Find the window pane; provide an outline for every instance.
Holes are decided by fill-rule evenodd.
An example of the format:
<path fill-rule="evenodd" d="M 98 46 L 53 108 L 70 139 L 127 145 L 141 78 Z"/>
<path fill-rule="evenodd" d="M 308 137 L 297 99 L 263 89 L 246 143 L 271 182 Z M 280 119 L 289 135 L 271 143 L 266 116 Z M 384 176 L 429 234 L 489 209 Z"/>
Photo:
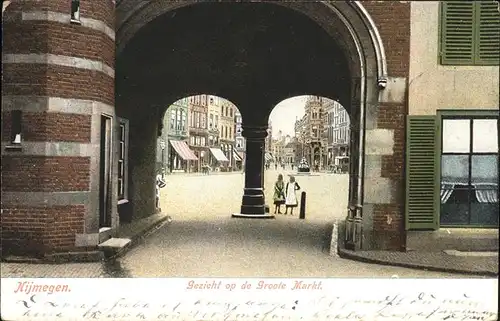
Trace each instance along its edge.
<path fill-rule="evenodd" d="M 120 135 L 119 140 L 121 141 L 125 141 L 125 125 L 120 125 Z"/>
<path fill-rule="evenodd" d="M 124 142 L 120 142 L 119 145 L 119 157 L 120 159 L 124 159 L 125 157 L 125 151 Z"/>
<path fill-rule="evenodd" d="M 475 225 L 492 226 L 498 226 L 499 220 L 499 206 L 498 202 L 496 203 L 471 203 L 471 216 L 470 223 Z"/>
<path fill-rule="evenodd" d="M 441 191 L 441 203 L 440 220 L 441 224 L 456 225 L 462 225 L 469 224 L 469 197 L 472 191 L 468 188 L 457 188 L 453 189 L 446 189 Z M 446 201 L 443 202 L 445 194 L 447 197 Z"/>
<path fill-rule="evenodd" d="M 443 153 L 466 153 L 470 152 L 470 120 L 445 119 L 443 122 L 443 127 L 442 132 L 443 142 L 442 149 Z"/>
<path fill-rule="evenodd" d="M 498 154 L 496 155 L 472 155 L 471 178 L 472 184 L 482 186 L 484 187 L 485 185 L 491 188 L 491 185 L 498 186 Z"/>
<path fill-rule="evenodd" d="M 457 185 L 455 184 L 468 185 L 469 167 L 469 155 L 442 155 L 441 162 L 441 183 L 446 184 Z"/>
<path fill-rule="evenodd" d="M 498 119 L 474 119 L 473 122 L 473 152 L 498 152 Z"/>

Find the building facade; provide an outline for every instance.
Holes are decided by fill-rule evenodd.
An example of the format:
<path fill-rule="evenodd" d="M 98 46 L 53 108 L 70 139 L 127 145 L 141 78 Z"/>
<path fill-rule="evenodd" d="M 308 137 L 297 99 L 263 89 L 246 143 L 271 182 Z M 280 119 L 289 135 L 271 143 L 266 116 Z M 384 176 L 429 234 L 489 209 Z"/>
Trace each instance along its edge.
<path fill-rule="evenodd" d="M 188 101 L 189 125 L 189 146 L 196 156 L 197 160 L 192 162 L 190 171 L 201 172 L 203 167 L 208 164 L 209 153 L 208 140 L 209 136 L 208 127 L 208 115 L 209 95 L 197 95 L 189 97 Z"/>
<path fill-rule="evenodd" d="M 178 2 L 158 1 L 135 5 L 136 0 L 107 1 L 97 0 L 82 1 L 76 11 L 68 2 L 48 1 L 12 1 L 3 13 L 2 30 L 2 250 L 41 256 L 53 253 L 95 250 L 104 237 L 103 229 L 117 231 L 121 221 L 117 200 L 130 200 L 134 220 L 155 213 L 154 191 L 159 109 L 166 97 L 179 97 L 202 88 L 215 88 L 213 80 L 217 78 L 244 115 L 254 116 L 245 120 L 254 149 L 245 171 L 246 178 L 259 176 L 266 135 L 261 125 L 267 122 L 270 111 L 248 102 L 250 96 L 264 107 L 285 98 L 290 90 L 279 77 L 266 71 L 275 58 L 288 67 L 297 89 L 311 88 L 327 95 L 336 92 L 360 128 L 351 136 L 357 145 L 350 177 L 349 209 L 346 218 L 346 243 L 349 248 L 371 250 L 404 250 L 412 247 L 413 233 L 420 239 L 442 233 L 452 227 L 489 229 L 498 226 L 498 126 L 499 65 L 498 40 L 499 15 L 496 1 L 333 1 L 328 3 L 287 1 L 273 7 L 272 3 L 258 3 L 270 12 L 279 11 L 296 24 L 297 37 L 309 48 L 305 56 L 289 44 L 294 42 L 268 28 L 269 36 L 289 55 L 275 56 L 246 55 L 241 65 L 254 66 L 246 72 L 217 73 L 224 65 L 202 51 L 196 56 L 214 64 L 214 68 L 201 68 L 181 55 L 165 57 L 173 52 L 165 33 L 149 24 L 160 12 L 173 15 L 179 7 Z M 262 181 L 247 179 L 240 213 L 248 215 L 265 215 L 265 197 L 248 193 L 262 190 Z M 221 45 L 231 40 L 207 22 L 206 33 L 185 35 L 183 28 L 176 29 L 176 35 L 203 41 L 207 34 L 221 39 Z M 199 117 L 188 113 L 189 133 L 201 138 L 189 143 L 206 149 Z M 197 80 L 196 86 L 186 82 L 168 88 L 156 85 L 171 74 Z M 349 57 L 340 68 L 326 64 L 333 55 Z M 333 45 L 319 48 L 308 41 L 318 37 Z M 178 23 L 182 27 L 192 24 L 189 16 Z M 291 12 L 310 17 L 300 22 Z M 309 65 L 296 71 L 297 60 Z M 246 30 L 247 25 L 241 26 L 235 21 L 235 30 Z M 241 79 L 253 79 L 254 88 Z M 325 59 L 306 59 L 313 54 Z M 199 6 L 194 1 L 185 6 Z M 265 91 L 272 86 L 273 95 Z M 211 2 L 202 5 L 218 6 Z"/>
<path fill-rule="evenodd" d="M 298 163 L 301 159 L 305 157 L 306 133 L 306 119 L 308 118 L 307 114 L 304 114 L 300 119 L 296 119 L 294 127 L 296 140 L 296 156 L 295 158 Z"/>
<path fill-rule="evenodd" d="M 235 122 L 234 120 L 235 128 L 234 130 L 235 134 L 235 160 L 236 170 L 240 170 L 244 167 L 245 163 L 246 147 L 246 140 L 242 133 L 242 116 L 240 112 L 236 108 L 235 113 Z"/>
<path fill-rule="evenodd" d="M 304 109 L 307 116 L 305 119 L 305 144 L 304 155 L 312 168 L 322 169 L 324 165 L 326 153 L 325 124 L 325 118 L 323 115 L 323 105 L 325 99 L 319 96 L 309 96 L 306 101 Z"/>
<path fill-rule="evenodd" d="M 349 155 L 350 131 L 350 122 L 348 113 L 341 104 L 334 100 L 325 100 L 324 109 L 324 122 L 326 138 L 326 157 L 325 164 L 330 168 L 333 166 L 338 166 L 348 161 Z"/>
<path fill-rule="evenodd" d="M 270 163 L 275 161 L 273 153 L 273 131 L 272 122 L 268 120 L 268 124 L 267 131 L 266 129 L 267 135 L 265 141 L 265 161 L 266 163 Z"/>
<path fill-rule="evenodd" d="M 183 98 L 168 107 L 163 118 L 163 124 L 161 134 L 158 138 L 157 151 L 157 161 L 160 165 L 159 167 L 170 173 L 179 171 L 186 172 L 190 171 L 190 162 L 195 162 L 197 159 L 187 145 L 189 141 L 188 112 L 189 98 Z"/>
<path fill-rule="evenodd" d="M 223 99 L 221 104 L 220 115 L 220 132 L 219 136 L 220 144 L 220 148 L 227 159 L 228 160 L 225 164 L 222 170 L 227 171 L 232 171 L 234 166 L 236 168 L 234 151 L 235 147 L 235 113 L 236 107 L 230 101 Z"/>
<path fill-rule="evenodd" d="M 497 4 L 493 1 L 463 2 L 459 1 L 433 2 L 411 2 L 411 34 L 409 67 L 411 83 L 408 94 L 409 115 L 407 119 L 406 162 L 406 227 L 408 231 L 407 247 L 417 248 L 427 233 L 418 231 L 429 229 L 438 234 L 445 228 L 498 228 L 499 207 L 498 198 L 499 177 L 498 172 L 499 58 L 499 38 L 500 20 Z M 456 24 L 457 19 L 463 22 Z"/>

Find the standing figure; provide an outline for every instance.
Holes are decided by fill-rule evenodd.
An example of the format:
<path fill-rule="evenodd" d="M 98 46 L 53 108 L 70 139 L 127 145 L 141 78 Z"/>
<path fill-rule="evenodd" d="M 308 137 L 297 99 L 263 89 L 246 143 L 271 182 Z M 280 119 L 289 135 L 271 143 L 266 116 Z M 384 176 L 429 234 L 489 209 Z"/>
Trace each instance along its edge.
<path fill-rule="evenodd" d="M 286 215 L 288 214 L 288 210 L 290 207 L 290 214 L 293 215 L 293 208 L 294 208 L 298 206 L 298 202 L 296 192 L 297 190 L 301 190 L 299 184 L 295 181 L 295 177 L 291 175 L 289 181 L 286 185 L 285 190 L 285 207 L 286 205 L 285 214 Z"/>
<path fill-rule="evenodd" d="M 275 207 L 274 214 L 279 213 L 277 214 L 281 214 L 281 205 L 285 203 L 284 184 L 283 178 L 282 174 L 279 174 L 274 186 L 274 193 L 273 198 Z"/>
<path fill-rule="evenodd" d="M 165 187 L 166 185 L 166 183 L 163 178 L 161 174 L 157 174 L 156 179 L 156 207 L 157 211 L 161 211 L 161 209 L 159 206 L 160 193 L 160 189 Z"/>

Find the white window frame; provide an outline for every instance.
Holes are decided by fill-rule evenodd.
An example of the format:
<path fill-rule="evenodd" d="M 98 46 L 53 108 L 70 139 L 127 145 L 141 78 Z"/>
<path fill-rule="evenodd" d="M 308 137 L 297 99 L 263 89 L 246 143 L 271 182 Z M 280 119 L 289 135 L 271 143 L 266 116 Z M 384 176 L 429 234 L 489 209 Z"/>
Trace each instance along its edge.
<path fill-rule="evenodd" d="M 118 166 L 118 160 L 122 158 L 122 155 L 120 155 L 120 143 L 122 142 L 120 139 L 121 135 L 120 130 L 122 125 L 124 128 L 124 149 L 123 162 L 124 172 L 122 180 L 123 190 L 123 198 L 120 198 L 119 191 L 117 187 L 118 196 L 118 200 L 123 199 L 128 199 L 129 175 L 128 176 L 129 158 L 129 131 L 130 133 L 129 120 L 127 119 L 118 117 L 118 133 L 117 137 L 118 143 L 118 147 L 117 168 Z M 117 185 L 118 183 L 118 170 L 117 172 Z"/>

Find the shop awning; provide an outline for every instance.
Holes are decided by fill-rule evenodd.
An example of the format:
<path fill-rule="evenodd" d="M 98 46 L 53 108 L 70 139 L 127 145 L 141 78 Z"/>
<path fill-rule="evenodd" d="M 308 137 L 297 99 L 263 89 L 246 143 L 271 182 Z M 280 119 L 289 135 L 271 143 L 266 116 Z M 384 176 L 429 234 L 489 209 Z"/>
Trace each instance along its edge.
<path fill-rule="evenodd" d="M 185 141 L 169 140 L 170 143 L 178 155 L 184 160 L 198 160 L 198 158 L 197 157 L 189 147 Z"/>
<path fill-rule="evenodd" d="M 272 161 L 273 158 L 271 154 L 269 153 L 265 153 L 265 160 L 268 161 Z"/>
<path fill-rule="evenodd" d="M 212 154 L 217 160 L 217 161 L 222 162 L 227 162 L 229 161 L 224 154 L 221 149 L 215 148 L 210 148 L 210 150 Z"/>
<path fill-rule="evenodd" d="M 235 151 L 233 151 L 233 154 L 236 161 L 242 161 L 242 159 L 240 155 Z"/>

